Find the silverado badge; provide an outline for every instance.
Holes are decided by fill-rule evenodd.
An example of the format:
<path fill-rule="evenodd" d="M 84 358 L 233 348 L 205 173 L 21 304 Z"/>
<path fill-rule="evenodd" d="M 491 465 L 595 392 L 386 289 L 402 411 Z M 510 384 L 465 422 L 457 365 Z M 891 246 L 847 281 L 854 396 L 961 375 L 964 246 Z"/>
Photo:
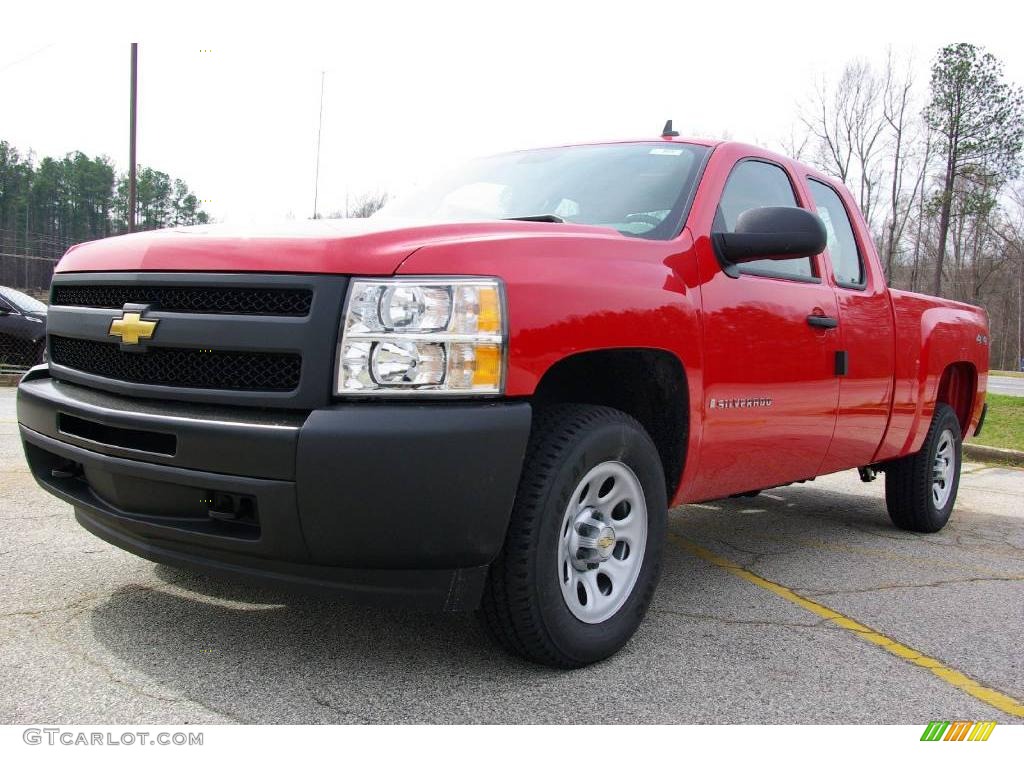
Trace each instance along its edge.
<path fill-rule="evenodd" d="M 123 345 L 137 345 L 141 339 L 151 339 L 159 320 L 142 320 L 140 312 L 124 311 L 120 319 L 116 318 L 111 321 L 108 335 L 119 337 Z"/>

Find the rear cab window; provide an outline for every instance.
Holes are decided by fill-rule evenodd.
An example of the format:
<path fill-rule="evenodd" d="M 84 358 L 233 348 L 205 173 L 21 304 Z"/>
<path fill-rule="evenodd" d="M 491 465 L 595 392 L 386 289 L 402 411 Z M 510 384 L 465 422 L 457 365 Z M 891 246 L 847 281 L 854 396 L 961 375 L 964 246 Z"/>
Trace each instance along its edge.
<path fill-rule="evenodd" d="M 866 288 L 866 274 L 864 263 L 847 209 L 837 191 L 827 183 L 808 177 L 808 185 L 819 216 L 825 225 L 828 236 L 828 248 L 834 276 L 837 284 L 842 287 L 860 289 Z"/>
<path fill-rule="evenodd" d="M 743 159 L 734 167 L 727 181 L 715 217 L 714 232 L 733 232 L 740 214 L 750 209 L 769 206 L 800 207 L 789 175 L 783 168 L 767 160 L 755 159 Z M 806 281 L 818 281 L 811 258 L 802 258 L 777 261 L 768 259 L 753 261 L 738 265 L 739 273 Z"/>

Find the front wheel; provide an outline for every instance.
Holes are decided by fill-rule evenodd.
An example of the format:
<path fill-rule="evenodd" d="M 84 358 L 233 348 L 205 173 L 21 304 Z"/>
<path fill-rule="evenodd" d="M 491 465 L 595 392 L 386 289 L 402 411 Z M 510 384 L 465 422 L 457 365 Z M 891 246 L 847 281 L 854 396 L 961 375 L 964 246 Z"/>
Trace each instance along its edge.
<path fill-rule="evenodd" d="M 959 421 L 954 410 L 948 404 L 940 403 L 936 407 L 930 427 L 923 445 L 917 453 L 898 460 L 886 469 L 886 502 L 890 518 L 897 527 L 914 532 L 930 533 L 940 531 L 949 519 L 957 494 L 961 468 L 962 450 Z"/>
<path fill-rule="evenodd" d="M 600 406 L 562 405 L 536 413 L 524 468 L 504 547 L 491 567 L 481 609 L 484 626 L 509 651 L 540 664 L 566 668 L 581 667 L 614 654 L 630 639 L 643 619 L 657 583 L 667 516 L 665 481 L 658 451 L 640 424 L 620 411 Z"/>

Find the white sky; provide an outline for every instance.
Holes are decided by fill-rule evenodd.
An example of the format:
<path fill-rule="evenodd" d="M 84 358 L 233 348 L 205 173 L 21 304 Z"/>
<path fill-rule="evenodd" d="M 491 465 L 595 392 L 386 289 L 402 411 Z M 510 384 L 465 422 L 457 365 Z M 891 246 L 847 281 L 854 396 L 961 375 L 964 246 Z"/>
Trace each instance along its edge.
<path fill-rule="evenodd" d="M 516 148 L 591 140 L 656 136 L 669 116 L 684 134 L 722 136 L 775 146 L 795 124 L 797 102 L 808 96 L 817 77 L 833 77 L 851 57 L 882 61 L 888 47 L 914 57 L 921 87 L 927 83 L 929 61 L 940 45 L 964 41 L 984 45 L 1004 62 L 1007 78 L 1024 85 L 1023 13 L 1016 2 L 786 1 L 689 3 L 678 0 L 448 2 L 270 3 L 171 2 L 145 9 L 143 3 L 7 1 L 0 17 L 0 136 L 22 150 L 58 156 L 73 150 L 109 155 L 121 171 L 127 166 L 129 42 L 140 42 L 138 161 L 186 180 L 216 219 L 237 221 L 312 215 L 320 72 L 326 71 L 320 181 L 320 212 L 344 208 L 345 198 L 376 189 L 394 191 L 464 158 Z"/>

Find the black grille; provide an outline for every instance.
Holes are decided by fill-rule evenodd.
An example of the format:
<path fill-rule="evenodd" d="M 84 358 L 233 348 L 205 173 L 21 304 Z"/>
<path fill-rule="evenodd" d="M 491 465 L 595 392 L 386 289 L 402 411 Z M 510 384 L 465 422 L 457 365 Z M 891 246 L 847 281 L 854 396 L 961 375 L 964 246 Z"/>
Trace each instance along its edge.
<path fill-rule="evenodd" d="M 301 355 L 289 353 L 235 352 L 159 347 L 149 347 L 143 352 L 123 352 L 117 344 L 57 336 L 50 336 L 51 359 L 53 363 L 97 376 L 135 383 L 192 388 L 265 391 L 291 391 L 298 387 L 301 369 Z"/>
<path fill-rule="evenodd" d="M 151 304 L 153 309 L 166 312 L 211 313 L 220 314 L 305 316 L 309 314 L 313 291 L 306 289 L 254 288 L 242 287 L 212 287 L 109 285 L 80 285 L 66 284 L 53 286 L 51 304 L 61 306 L 74 306 L 121 309 L 127 303 Z"/>

